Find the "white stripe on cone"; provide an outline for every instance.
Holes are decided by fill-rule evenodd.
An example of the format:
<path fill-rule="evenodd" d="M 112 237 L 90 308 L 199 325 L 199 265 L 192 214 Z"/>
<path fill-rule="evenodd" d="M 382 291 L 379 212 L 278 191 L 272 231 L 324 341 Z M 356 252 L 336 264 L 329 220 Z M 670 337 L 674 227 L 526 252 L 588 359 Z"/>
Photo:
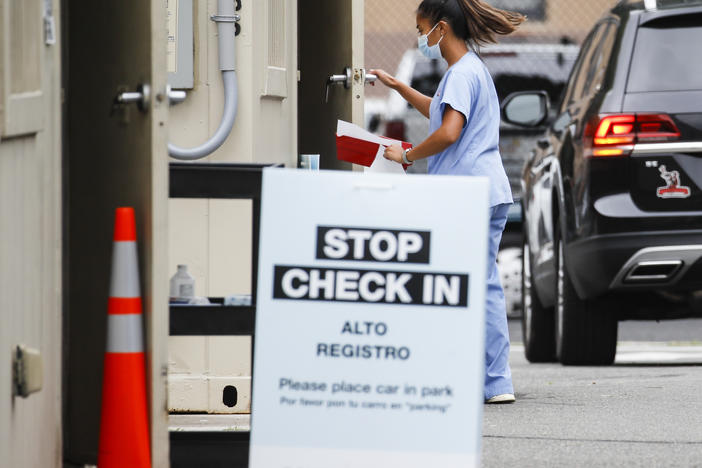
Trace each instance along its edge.
<path fill-rule="evenodd" d="M 135 353 L 144 351 L 142 331 L 142 314 L 108 314 L 108 332 L 106 352 L 117 353 Z"/>
<path fill-rule="evenodd" d="M 116 298 L 131 298 L 140 297 L 139 278 L 137 256 L 137 246 L 135 241 L 118 241 L 114 242 L 112 260 L 113 258 L 111 277 L 110 296 Z"/>

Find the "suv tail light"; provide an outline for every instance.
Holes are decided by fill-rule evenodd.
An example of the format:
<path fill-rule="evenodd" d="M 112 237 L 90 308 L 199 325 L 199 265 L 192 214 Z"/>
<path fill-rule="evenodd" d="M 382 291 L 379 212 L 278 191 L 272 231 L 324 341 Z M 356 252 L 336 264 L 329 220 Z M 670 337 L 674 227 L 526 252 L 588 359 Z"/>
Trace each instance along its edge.
<path fill-rule="evenodd" d="M 635 144 L 642 143 L 662 142 L 674 140 L 680 138 L 680 132 L 670 116 L 663 114 L 617 114 L 613 115 L 601 115 L 586 125 L 584 134 L 586 157 L 630 156 Z"/>

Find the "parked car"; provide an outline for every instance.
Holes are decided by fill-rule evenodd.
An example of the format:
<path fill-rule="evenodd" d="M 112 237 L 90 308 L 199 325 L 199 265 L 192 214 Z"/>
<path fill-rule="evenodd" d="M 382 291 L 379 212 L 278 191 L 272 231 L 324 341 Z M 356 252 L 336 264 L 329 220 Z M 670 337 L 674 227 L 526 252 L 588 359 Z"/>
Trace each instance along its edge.
<path fill-rule="evenodd" d="M 561 44 L 541 43 L 509 43 L 485 47 L 479 52 L 493 78 L 499 98 L 503 99 L 513 92 L 534 89 L 546 89 L 554 105 L 559 100 L 580 48 L 565 38 Z M 377 112 L 383 111 L 382 119 L 374 119 L 374 130 L 388 136 L 417 144 L 428 136 L 429 121 L 403 99 L 399 93 L 392 91 L 383 106 L 374 99 L 372 108 Z M 521 175 L 528 150 L 543 133 L 543 129 L 523 128 L 503 122 L 501 126 L 500 149 L 504 166 L 511 184 L 514 197 L 518 202 L 521 192 Z M 424 94 L 431 96 L 436 92 L 440 81 L 447 68 L 447 64 L 443 59 L 437 60 L 426 59 L 416 48 L 406 51 L 401 60 L 395 75 L 397 79 L 410 85 Z M 510 214 L 510 222 L 521 222 L 521 206 L 516 202 Z M 426 173 L 427 160 L 421 160 L 411 167 L 409 172 Z"/>
<path fill-rule="evenodd" d="M 584 42 L 562 100 L 544 138 L 538 141 L 523 171 L 524 244 L 523 249 L 523 326 L 526 357 L 531 362 L 559 361 L 565 364 L 611 364 L 615 357 L 619 319 L 674 319 L 702 314 L 702 156 L 702 62 L 698 59 L 702 35 L 702 1 L 640 1 L 624 0 L 598 22 Z M 527 92 L 511 95 L 503 104 L 504 120 L 536 129 L 548 118 L 546 93 Z"/>

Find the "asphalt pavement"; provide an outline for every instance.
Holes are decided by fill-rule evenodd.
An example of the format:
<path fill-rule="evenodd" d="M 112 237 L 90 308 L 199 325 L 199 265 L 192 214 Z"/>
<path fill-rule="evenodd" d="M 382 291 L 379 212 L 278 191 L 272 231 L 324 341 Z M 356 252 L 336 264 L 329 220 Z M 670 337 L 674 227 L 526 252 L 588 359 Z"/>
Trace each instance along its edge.
<path fill-rule="evenodd" d="M 583 466 L 702 467 L 702 319 L 659 322 L 620 322 L 618 351 L 615 365 L 605 367 L 564 367 L 558 364 L 530 364 L 524 358 L 519 321 L 509 321 L 512 343 L 511 362 L 517 402 L 511 405 L 486 405 L 484 409 L 483 444 L 483 467 L 579 467 Z"/>

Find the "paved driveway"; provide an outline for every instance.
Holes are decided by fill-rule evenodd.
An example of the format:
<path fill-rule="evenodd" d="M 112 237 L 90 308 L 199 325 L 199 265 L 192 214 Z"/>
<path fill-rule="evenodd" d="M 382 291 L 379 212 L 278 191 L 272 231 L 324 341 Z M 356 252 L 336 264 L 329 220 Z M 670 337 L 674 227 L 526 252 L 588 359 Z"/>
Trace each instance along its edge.
<path fill-rule="evenodd" d="M 615 365 L 607 367 L 565 367 L 555 364 L 530 364 L 524 359 L 517 323 L 511 323 L 513 342 L 511 360 L 518 402 L 513 405 L 485 407 L 483 435 L 483 467 L 641 466 L 646 467 L 702 467 L 702 319 L 667 322 L 633 322 L 620 324 L 620 341 Z"/>

